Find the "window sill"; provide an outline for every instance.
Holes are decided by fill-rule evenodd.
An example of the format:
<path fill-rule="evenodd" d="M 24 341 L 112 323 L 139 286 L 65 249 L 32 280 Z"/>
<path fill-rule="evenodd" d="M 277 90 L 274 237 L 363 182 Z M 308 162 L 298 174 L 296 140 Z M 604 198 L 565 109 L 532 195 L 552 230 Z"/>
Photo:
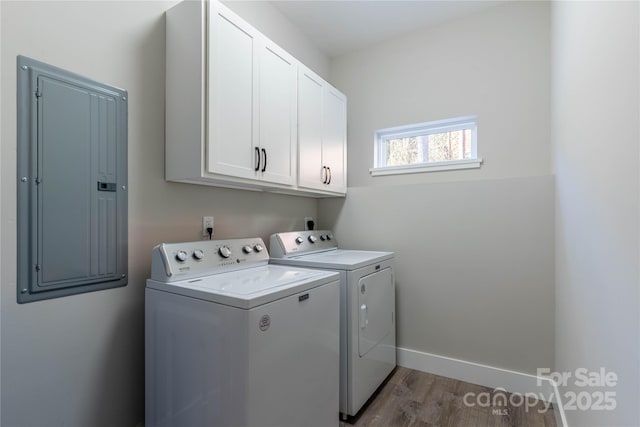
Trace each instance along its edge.
<path fill-rule="evenodd" d="M 482 157 L 477 159 L 469 159 L 450 161 L 436 162 L 430 163 L 382 167 L 376 167 L 369 170 L 372 176 L 379 176 L 401 174 L 421 173 L 430 172 L 451 170 L 455 170 L 475 168 L 480 168 L 483 161 Z"/>

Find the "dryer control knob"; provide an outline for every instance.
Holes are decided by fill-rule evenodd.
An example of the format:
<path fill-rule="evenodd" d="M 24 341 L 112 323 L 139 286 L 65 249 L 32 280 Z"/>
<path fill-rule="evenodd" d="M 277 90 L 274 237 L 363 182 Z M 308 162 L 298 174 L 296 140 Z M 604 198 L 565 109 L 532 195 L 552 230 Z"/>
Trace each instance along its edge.
<path fill-rule="evenodd" d="M 322 241 L 323 241 L 327 240 L 327 236 L 325 235 L 320 235 L 321 242 Z"/>
<path fill-rule="evenodd" d="M 251 246 L 247 245 L 244 245 L 242 249 L 245 254 L 248 254 L 253 252 L 253 248 Z"/>
<path fill-rule="evenodd" d="M 175 257 L 178 262 L 184 262 L 187 260 L 188 256 L 187 252 L 181 250 L 176 253 Z"/>
<path fill-rule="evenodd" d="M 313 235 L 310 235 L 308 238 L 309 242 L 311 243 L 315 243 L 317 241 L 317 237 Z"/>
<path fill-rule="evenodd" d="M 219 248 L 219 255 L 223 257 L 224 258 L 229 258 L 231 254 L 231 250 L 226 246 L 223 246 Z"/>
<path fill-rule="evenodd" d="M 298 236 L 295 240 L 296 243 L 298 244 L 302 244 L 304 240 L 301 236 Z"/>
<path fill-rule="evenodd" d="M 204 257 L 204 251 L 200 249 L 196 249 L 193 253 L 193 258 L 197 260 L 202 260 Z"/>
<path fill-rule="evenodd" d="M 327 240 L 332 240 L 333 238 L 334 237 L 330 234 L 327 234 L 326 236 Z"/>
<path fill-rule="evenodd" d="M 257 252 L 259 252 L 263 251 L 264 247 L 261 245 L 259 244 L 257 244 L 254 246 L 254 250 Z"/>

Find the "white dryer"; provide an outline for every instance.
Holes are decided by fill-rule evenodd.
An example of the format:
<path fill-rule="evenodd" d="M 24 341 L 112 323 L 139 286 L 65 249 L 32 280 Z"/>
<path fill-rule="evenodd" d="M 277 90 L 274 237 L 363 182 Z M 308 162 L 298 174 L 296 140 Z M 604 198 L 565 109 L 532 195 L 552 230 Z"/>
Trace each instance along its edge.
<path fill-rule="evenodd" d="M 341 284 L 340 325 L 340 411 L 344 418 L 355 415 L 396 366 L 395 295 L 395 284 L 393 268 L 394 253 L 338 249 L 338 243 L 330 230 L 276 233 L 270 237 L 271 264 L 276 264 L 335 271 L 339 272 Z"/>
<path fill-rule="evenodd" d="M 165 244 L 157 245 L 152 251 L 152 272 L 145 289 L 145 351 L 146 427 L 257 426 L 337 426 L 339 421 L 339 277 L 337 273 L 268 264 L 269 256 L 261 238 Z"/>

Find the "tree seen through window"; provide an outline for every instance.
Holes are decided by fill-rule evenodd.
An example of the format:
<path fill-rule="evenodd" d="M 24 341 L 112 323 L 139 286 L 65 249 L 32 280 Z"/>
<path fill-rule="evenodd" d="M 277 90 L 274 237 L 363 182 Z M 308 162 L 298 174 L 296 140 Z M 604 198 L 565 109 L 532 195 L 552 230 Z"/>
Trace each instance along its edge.
<path fill-rule="evenodd" d="M 394 166 L 467 159 L 471 157 L 471 129 L 462 129 L 453 131 L 426 135 L 403 138 L 387 139 L 386 160 L 386 166 Z"/>

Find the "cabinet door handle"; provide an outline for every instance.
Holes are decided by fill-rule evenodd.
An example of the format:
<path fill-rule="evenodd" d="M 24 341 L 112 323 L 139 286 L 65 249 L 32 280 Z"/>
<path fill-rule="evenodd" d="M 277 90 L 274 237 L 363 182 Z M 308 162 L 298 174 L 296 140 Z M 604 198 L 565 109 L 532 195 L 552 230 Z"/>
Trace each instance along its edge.
<path fill-rule="evenodd" d="M 267 165 L 267 154 L 266 149 L 263 148 L 261 149 L 264 156 L 264 161 L 263 166 L 261 172 L 265 172 Z"/>
<path fill-rule="evenodd" d="M 328 177 L 327 184 L 330 184 L 331 182 L 332 176 L 330 167 L 327 167 L 328 173 Z"/>
<path fill-rule="evenodd" d="M 260 167 L 260 151 L 258 147 L 255 147 L 256 158 L 256 162 L 255 160 L 256 165 L 254 171 L 259 171 Z"/>
<path fill-rule="evenodd" d="M 321 178 L 324 185 L 325 184 L 327 183 L 327 168 L 326 166 L 322 166 Z"/>

